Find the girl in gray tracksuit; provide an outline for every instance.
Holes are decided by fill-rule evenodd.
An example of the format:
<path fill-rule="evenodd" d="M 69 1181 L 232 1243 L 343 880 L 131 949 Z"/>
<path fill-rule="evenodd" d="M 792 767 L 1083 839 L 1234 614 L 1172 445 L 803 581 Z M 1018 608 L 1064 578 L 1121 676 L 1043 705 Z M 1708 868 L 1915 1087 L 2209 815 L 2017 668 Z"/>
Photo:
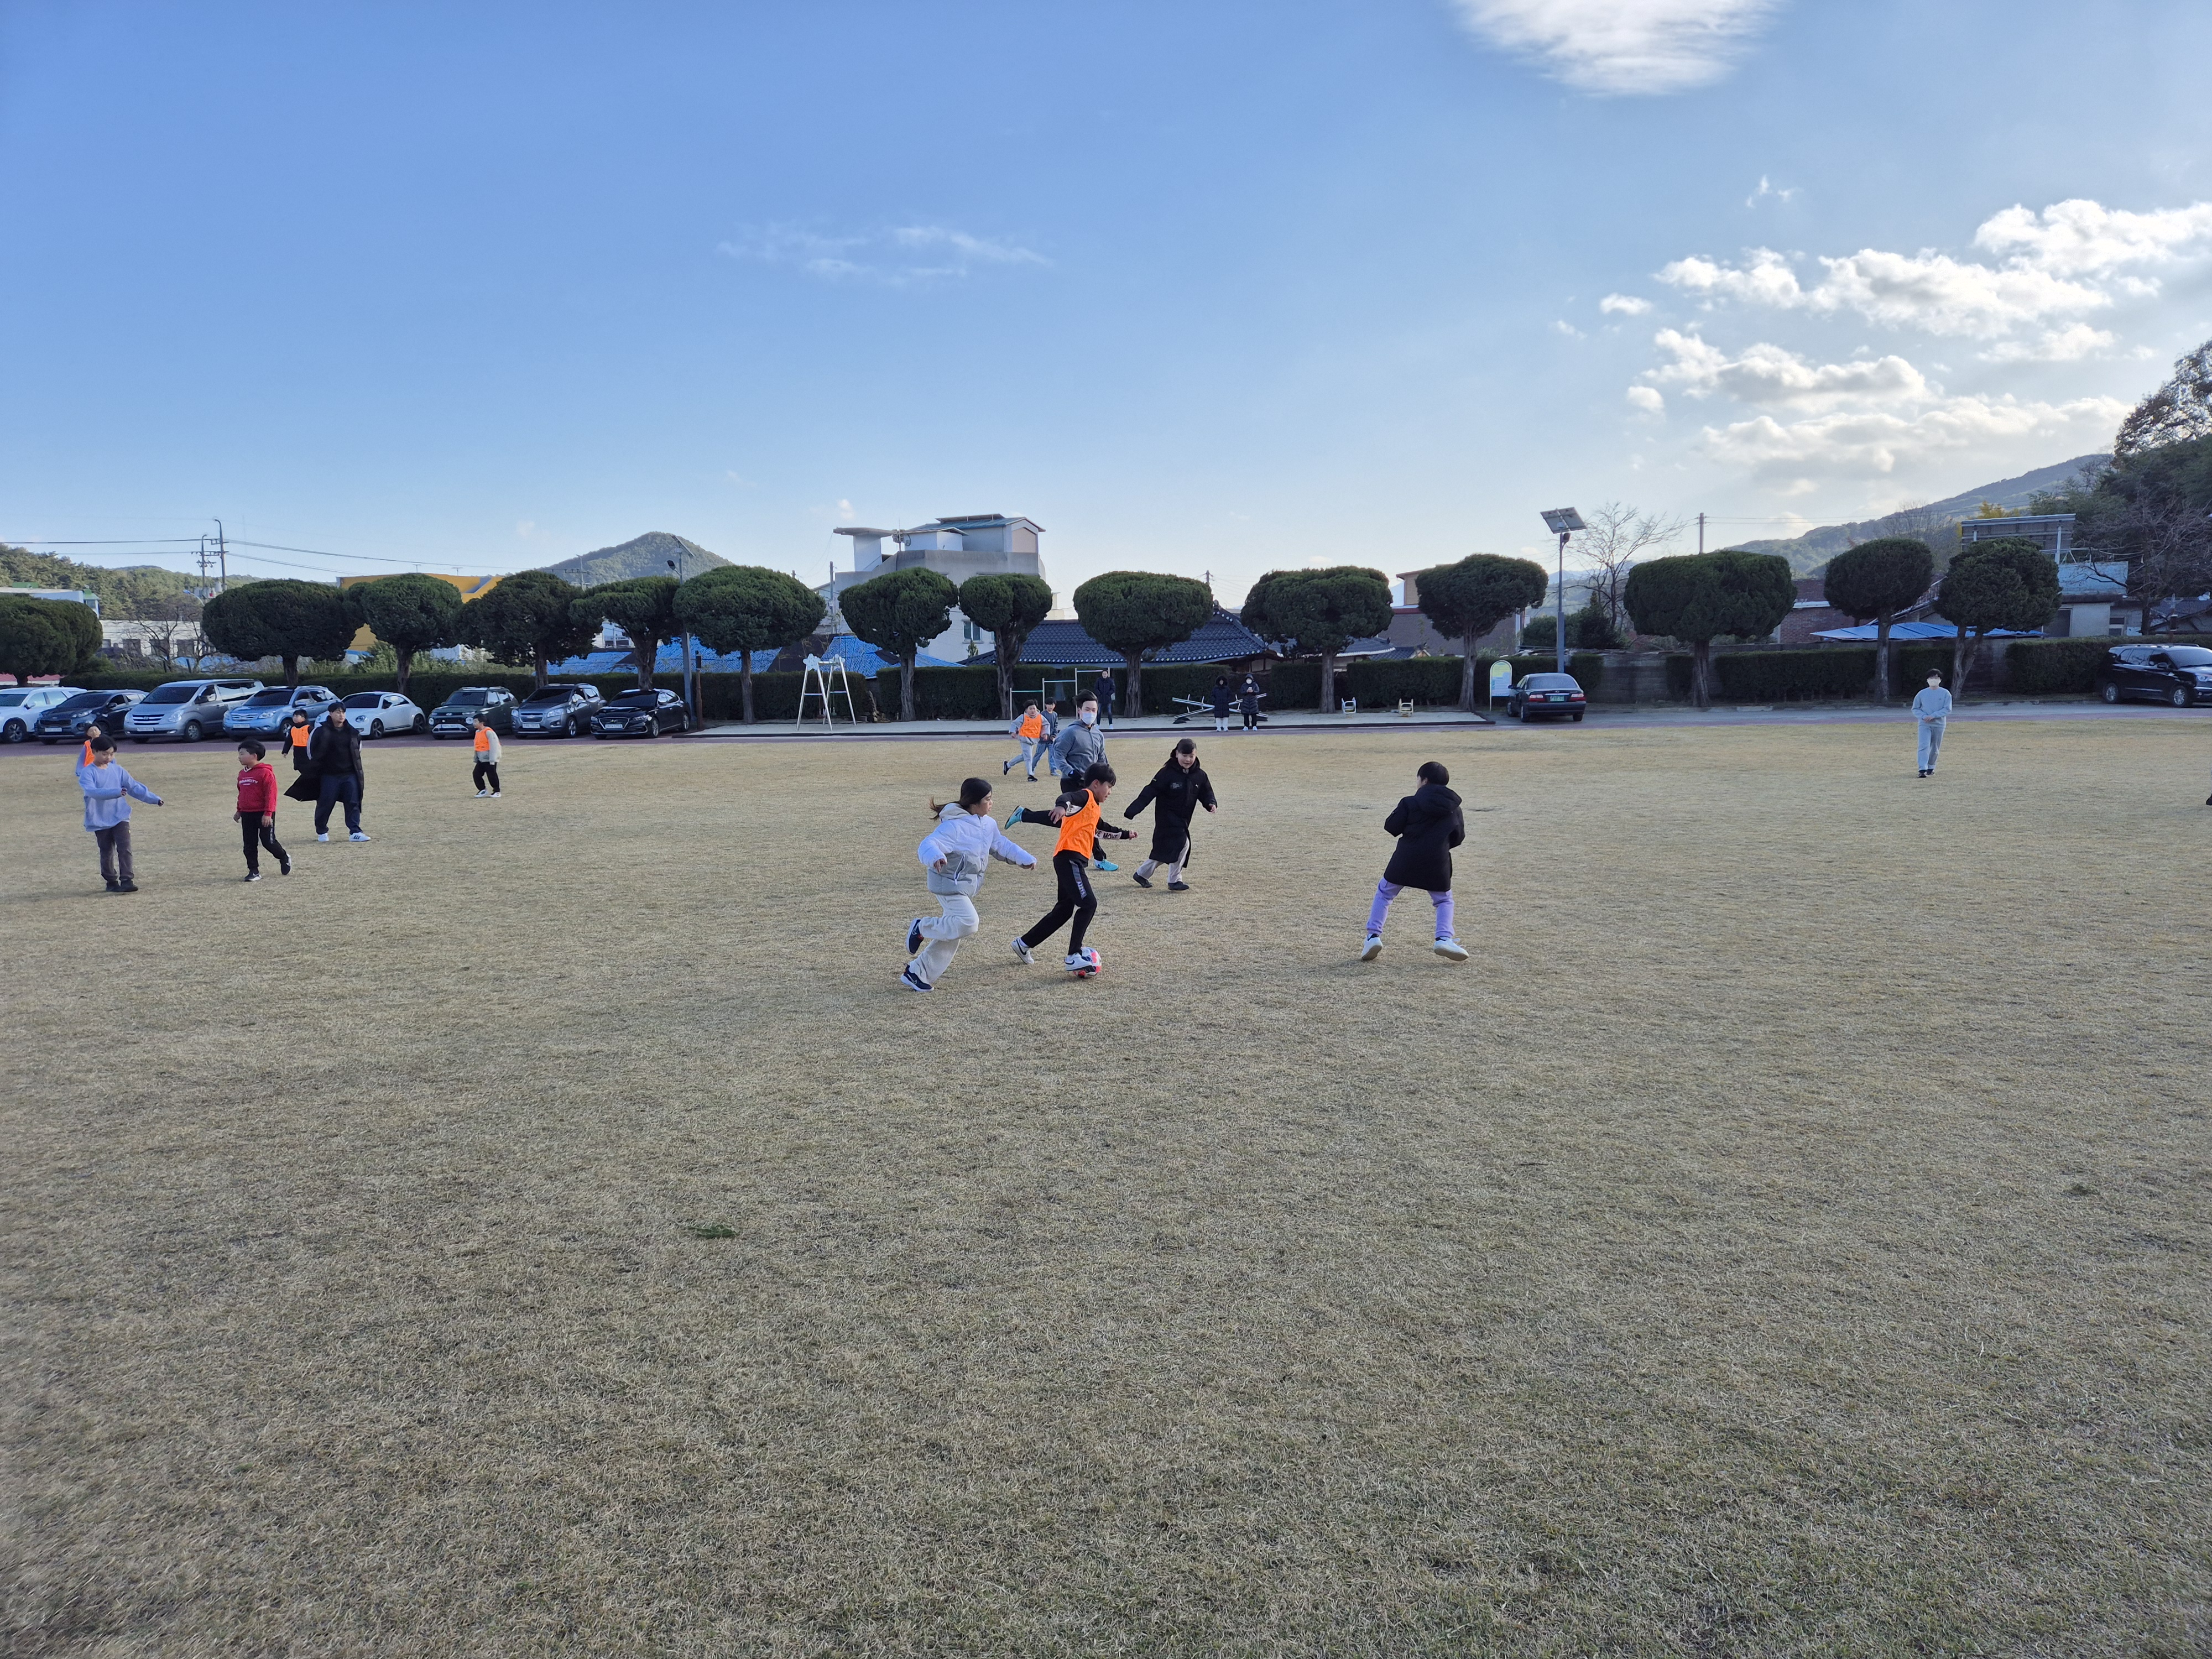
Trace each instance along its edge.
<path fill-rule="evenodd" d="M 984 779 L 964 779 L 957 802 L 941 805 L 933 799 L 930 805 L 938 825 L 917 847 L 917 857 L 927 873 L 927 890 L 939 899 L 942 913 L 939 918 L 915 918 L 910 924 L 906 944 L 911 960 L 902 973 L 901 983 L 910 991 L 927 992 L 951 962 L 963 939 L 977 932 L 980 923 L 974 902 L 993 857 L 1023 868 L 1034 868 L 1036 861 L 1030 852 L 1004 837 L 992 815 L 992 787 Z"/>

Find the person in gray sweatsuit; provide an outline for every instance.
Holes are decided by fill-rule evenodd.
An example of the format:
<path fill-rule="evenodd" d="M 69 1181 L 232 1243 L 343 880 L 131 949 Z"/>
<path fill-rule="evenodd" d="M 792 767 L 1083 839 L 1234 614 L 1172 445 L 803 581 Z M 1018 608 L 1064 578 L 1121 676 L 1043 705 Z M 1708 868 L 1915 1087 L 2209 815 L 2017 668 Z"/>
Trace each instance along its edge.
<path fill-rule="evenodd" d="M 1087 693 L 1078 702 L 1077 720 L 1063 728 L 1053 742 L 1049 752 L 1051 769 L 1058 781 L 1061 794 L 1082 790 L 1091 766 L 1106 763 L 1105 740 L 1098 725 L 1099 706 L 1097 696 Z M 1120 867 L 1103 858 L 1094 841 L 1091 860 L 1094 868 L 1111 872 Z M 1016 822 L 1056 823 L 1042 811 L 1031 817 L 1009 818 L 1009 827 Z"/>
<path fill-rule="evenodd" d="M 957 801 L 949 804 L 929 803 L 937 825 L 916 848 L 930 893 L 939 900 L 942 914 L 939 918 L 915 918 L 909 924 L 906 940 L 909 960 L 900 981 L 908 991 L 928 992 L 954 958 L 961 941 L 978 931 L 979 920 L 974 902 L 994 858 L 1024 868 L 1035 868 L 1035 856 L 1002 835 L 992 816 L 992 787 L 985 779 L 964 779 Z"/>
<path fill-rule="evenodd" d="M 1953 707 L 1952 694 L 1942 686 L 1941 672 L 1929 672 L 1926 687 L 1916 695 L 1911 706 L 1917 720 L 1918 734 L 1918 775 L 1923 779 L 1934 774 L 1947 723 Z"/>

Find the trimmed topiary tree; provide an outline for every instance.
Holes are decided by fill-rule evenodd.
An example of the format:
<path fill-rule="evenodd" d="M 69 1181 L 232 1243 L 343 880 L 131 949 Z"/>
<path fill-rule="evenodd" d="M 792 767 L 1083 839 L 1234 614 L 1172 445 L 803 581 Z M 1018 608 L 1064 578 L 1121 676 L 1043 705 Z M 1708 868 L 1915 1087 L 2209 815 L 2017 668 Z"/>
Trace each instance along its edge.
<path fill-rule="evenodd" d="M 431 575 L 410 573 L 357 583 L 343 590 L 349 610 L 381 641 L 393 647 L 397 690 L 404 695 L 416 653 L 459 643 L 463 603 L 454 586 Z"/>
<path fill-rule="evenodd" d="M 46 600 L 29 596 L 0 596 L 0 672 L 10 673 L 20 685 L 33 678 L 70 672 L 78 660 L 78 641 L 70 624 L 58 614 L 65 605 L 76 611 L 88 609 L 73 602 Z"/>
<path fill-rule="evenodd" d="M 1123 655 L 1128 672 L 1124 708 L 1133 715 L 1144 708 L 1141 679 L 1142 658 L 1146 652 L 1161 650 L 1189 638 L 1213 613 L 1212 591 L 1202 582 L 1180 576 L 1135 571 L 1108 572 L 1081 585 L 1073 594 L 1074 607 L 1085 632 L 1100 644 Z"/>
<path fill-rule="evenodd" d="M 1284 572 L 1268 578 L 1262 600 L 1273 638 L 1296 641 L 1299 652 L 1321 658 L 1318 707 L 1324 713 L 1334 707 L 1335 658 L 1352 640 L 1387 633 L 1392 615 L 1389 580 L 1380 571 L 1361 567 L 1338 567 L 1316 570 Z"/>
<path fill-rule="evenodd" d="M 1954 558 L 1946 572 L 1936 604 L 1936 611 L 1958 626 L 1954 645 L 1952 690 L 1954 696 L 1963 692 L 1966 678 L 1988 634 L 1996 629 L 2032 633 L 2047 623 L 2058 608 L 2060 590 L 2056 562 L 2033 539 L 2005 537 L 1970 544 Z"/>
<path fill-rule="evenodd" d="M 1823 596 L 1828 605 L 1863 623 L 1870 620 L 1877 624 L 1875 685 L 1877 700 L 1887 702 L 1890 696 L 1890 632 L 1896 612 L 1915 603 L 1927 590 L 1933 577 L 1934 556 L 1925 542 L 1910 538 L 1887 538 L 1867 541 L 1833 557 L 1826 568 Z"/>
<path fill-rule="evenodd" d="M 762 567 L 720 566 L 684 581 L 676 593 L 675 610 L 678 621 L 716 653 L 740 652 L 742 719 L 748 725 L 756 720 L 751 653 L 782 649 L 806 638 L 819 626 L 827 611 L 823 599 L 793 576 Z"/>
<path fill-rule="evenodd" d="M 611 623 L 629 638 L 637 652 L 639 687 L 651 689 L 659 646 L 682 631 L 673 607 L 678 583 L 673 576 L 647 576 L 600 585 L 586 590 L 572 605 L 571 617 L 580 624 L 587 623 L 594 636 L 604 623 Z"/>
<path fill-rule="evenodd" d="M 1441 634 L 1460 639 L 1463 648 L 1460 707 L 1470 712 L 1476 711 L 1476 641 L 1509 617 L 1542 602 L 1550 583 L 1545 569 L 1533 561 L 1478 553 L 1454 563 L 1419 572 L 1414 580 L 1419 609 Z"/>
<path fill-rule="evenodd" d="M 1012 720 L 1013 675 L 1027 639 L 1051 609 L 1053 596 L 1049 585 L 1039 578 L 1018 574 L 974 575 L 958 586 L 958 607 L 967 617 L 994 635 L 1002 716 Z"/>
<path fill-rule="evenodd" d="M 246 662 L 269 656 L 281 659 L 287 689 L 298 688 L 301 658 L 342 658 L 359 624 L 342 592 L 333 585 L 293 580 L 267 580 L 248 582 L 218 593 L 206 602 L 202 617 L 202 629 L 216 649 Z"/>
<path fill-rule="evenodd" d="M 1623 596 L 1638 633 L 1672 636 L 1692 647 L 1692 699 L 1699 709 L 1710 708 L 1711 698 L 1711 644 L 1722 635 L 1755 640 L 1767 635 L 1790 614 L 1796 599 L 1795 581 L 1787 560 L 1778 556 L 1725 550 L 1705 554 L 1674 556 L 1645 562 L 1632 570 Z"/>
<path fill-rule="evenodd" d="M 459 642 L 483 649 L 503 665 L 531 667 L 538 690 L 548 684 L 551 662 L 587 652 L 599 628 L 596 620 L 588 626 L 576 622 L 574 609 L 581 592 L 565 580 L 548 570 L 529 570 L 505 577 L 487 593 L 464 605 Z"/>
<path fill-rule="evenodd" d="M 913 568 L 891 571 L 848 588 L 839 597 L 840 610 L 857 636 L 894 658 L 900 665 L 901 720 L 915 720 L 914 665 L 921 647 L 947 630 L 958 590 L 948 578 L 926 568 Z"/>

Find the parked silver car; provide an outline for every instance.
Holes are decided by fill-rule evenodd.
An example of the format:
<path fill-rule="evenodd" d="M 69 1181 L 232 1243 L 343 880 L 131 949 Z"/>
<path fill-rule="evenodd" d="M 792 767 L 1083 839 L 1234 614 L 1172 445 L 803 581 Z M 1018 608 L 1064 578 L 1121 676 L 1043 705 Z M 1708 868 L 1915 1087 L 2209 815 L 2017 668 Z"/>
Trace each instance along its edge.
<path fill-rule="evenodd" d="M 222 732 L 228 714 L 264 687 L 260 680 L 207 678 L 170 682 L 158 686 L 125 716 L 124 734 L 140 744 L 158 738 L 192 743 Z"/>
<path fill-rule="evenodd" d="M 9 743 L 21 743 L 30 736 L 36 720 L 46 709 L 80 694 L 80 688 L 64 686 L 20 686 L 13 688 L 0 688 L 0 739 Z"/>
<path fill-rule="evenodd" d="M 253 736 L 281 733 L 295 710 L 307 714 L 312 722 L 317 721 L 337 698 L 326 686 L 304 684 L 294 690 L 279 686 L 258 690 L 242 702 L 229 708 L 223 722 L 223 731 L 230 736 Z"/>
<path fill-rule="evenodd" d="M 589 684 L 556 684 L 533 693 L 517 705 L 513 718 L 512 736 L 579 737 L 588 730 L 591 714 L 603 705 L 604 698 L 597 687 Z"/>

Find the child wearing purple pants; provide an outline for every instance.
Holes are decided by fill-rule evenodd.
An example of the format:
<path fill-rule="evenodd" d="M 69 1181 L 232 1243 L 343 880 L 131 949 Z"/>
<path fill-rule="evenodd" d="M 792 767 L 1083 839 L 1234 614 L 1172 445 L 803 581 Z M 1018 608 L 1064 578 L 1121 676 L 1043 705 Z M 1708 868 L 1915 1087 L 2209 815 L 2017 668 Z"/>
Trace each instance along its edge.
<path fill-rule="evenodd" d="M 1451 850 L 1464 842 L 1465 831 L 1461 798 L 1449 787 L 1449 770 L 1440 763 L 1428 762 L 1418 769 L 1419 789 L 1401 800 L 1386 819 L 1383 829 L 1399 841 L 1372 901 L 1361 961 L 1373 961 L 1382 953 L 1383 927 L 1391 903 L 1407 886 L 1428 891 L 1435 911 L 1435 952 L 1453 963 L 1464 963 L 1470 954 L 1454 935 Z"/>

